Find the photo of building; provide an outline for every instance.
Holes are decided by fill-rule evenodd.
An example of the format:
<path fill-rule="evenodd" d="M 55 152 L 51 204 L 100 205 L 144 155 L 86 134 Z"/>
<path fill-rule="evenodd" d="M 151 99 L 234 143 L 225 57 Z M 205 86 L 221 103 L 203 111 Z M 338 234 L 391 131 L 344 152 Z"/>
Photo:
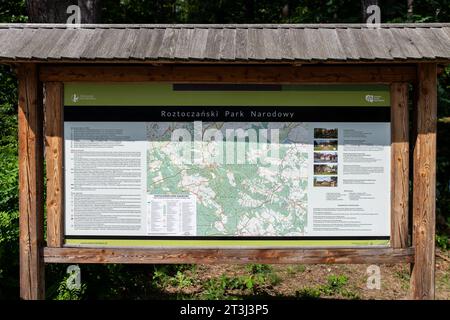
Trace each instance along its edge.
<path fill-rule="evenodd" d="M 314 181 L 313 183 L 314 187 L 337 187 L 337 182 L 338 184 L 337 177 L 335 176 L 332 176 L 328 177 L 314 177 Z"/>
<path fill-rule="evenodd" d="M 314 138 L 325 139 L 337 139 L 338 137 L 338 128 L 334 129 L 318 128 L 314 128 Z"/>
<path fill-rule="evenodd" d="M 314 165 L 314 174 L 317 175 L 336 175 L 338 172 L 338 168 L 337 164 L 321 164 L 317 165 Z"/>
<path fill-rule="evenodd" d="M 337 152 L 314 152 L 314 163 L 337 163 L 338 161 L 338 156 Z"/>

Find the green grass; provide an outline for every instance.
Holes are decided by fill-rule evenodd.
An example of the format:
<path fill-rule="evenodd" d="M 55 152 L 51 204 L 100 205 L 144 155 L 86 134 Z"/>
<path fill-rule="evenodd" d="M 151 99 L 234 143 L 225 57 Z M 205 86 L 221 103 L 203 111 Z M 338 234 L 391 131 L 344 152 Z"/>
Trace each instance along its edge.
<path fill-rule="evenodd" d="M 225 275 L 221 275 L 220 277 L 210 279 L 203 285 L 203 289 L 200 299 L 209 300 L 234 300 L 238 298 L 229 293 L 229 291 L 238 289 L 240 290 L 244 290 L 249 286 L 243 278 L 237 278 L 229 277 Z"/>
<path fill-rule="evenodd" d="M 441 249 L 445 251 L 450 249 L 450 239 L 448 235 L 442 234 L 437 234 L 436 237 L 436 245 Z"/>
<path fill-rule="evenodd" d="M 441 289 L 446 290 L 449 292 L 450 292 L 450 268 L 441 279 L 436 283 L 436 287 Z"/>
<path fill-rule="evenodd" d="M 321 297 L 321 292 L 319 288 L 315 287 L 305 287 L 297 291 L 296 292 L 296 297 L 299 299 L 317 299 Z"/>
<path fill-rule="evenodd" d="M 402 289 L 407 289 L 409 288 L 410 276 L 410 271 L 405 268 L 400 269 L 402 270 L 396 271 L 394 272 L 394 276 L 401 280 L 401 285 Z"/>
<path fill-rule="evenodd" d="M 186 271 L 190 271 L 195 274 L 197 266 L 193 265 L 158 265 L 154 267 L 152 282 L 154 286 L 162 288 L 168 286 L 174 286 L 180 289 L 188 287 L 194 284 L 194 279 L 190 276 L 186 275 Z"/>
<path fill-rule="evenodd" d="M 410 278 L 410 272 L 408 270 L 404 269 L 403 269 L 399 271 L 395 271 L 394 274 L 396 277 L 404 282 L 409 282 Z"/>
<path fill-rule="evenodd" d="M 202 284 L 202 292 L 199 297 L 201 299 L 213 300 L 224 299 L 226 300 L 231 299 L 241 299 L 241 295 L 254 295 L 263 292 L 268 287 L 277 285 L 281 282 L 281 278 L 276 274 L 271 266 L 262 264 L 251 264 L 246 266 L 247 274 L 231 277 L 226 275 L 222 275 L 208 280 Z"/>
<path fill-rule="evenodd" d="M 305 287 L 295 292 L 298 299 L 317 299 L 325 296 L 329 297 L 334 296 L 340 296 L 351 299 L 358 299 L 360 298 L 358 294 L 345 287 L 348 285 L 348 277 L 344 275 L 330 275 L 327 279 L 327 283 L 325 284 L 314 287 Z"/>
<path fill-rule="evenodd" d="M 288 266 L 287 269 L 287 273 L 290 275 L 294 275 L 298 273 L 302 273 L 306 271 L 306 266 L 304 265 L 296 265 L 294 266 Z"/>
<path fill-rule="evenodd" d="M 250 264 L 246 266 L 247 271 L 251 273 L 252 274 L 264 274 L 271 273 L 273 270 L 272 266 L 264 264 Z"/>
<path fill-rule="evenodd" d="M 338 275 L 340 276 L 332 275 L 327 278 L 327 284 L 323 285 L 320 289 L 323 294 L 329 296 L 341 293 L 344 287 L 347 285 L 348 281 L 348 277 L 344 275 Z"/>
<path fill-rule="evenodd" d="M 183 272 L 179 271 L 178 271 L 175 276 L 171 277 L 169 280 L 169 284 L 170 284 L 180 289 L 186 288 L 191 286 L 192 285 L 193 285 L 194 280 L 189 276 L 185 275 Z"/>

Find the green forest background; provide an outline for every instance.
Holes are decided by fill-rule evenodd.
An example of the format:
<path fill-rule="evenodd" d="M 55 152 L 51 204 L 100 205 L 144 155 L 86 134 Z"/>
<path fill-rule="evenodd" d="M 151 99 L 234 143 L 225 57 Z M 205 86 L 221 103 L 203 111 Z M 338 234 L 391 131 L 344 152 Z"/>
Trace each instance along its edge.
<path fill-rule="evenodd" d="M 362 1 L 347 0 L 161 0 L 101 0 L 101 23 L 336 23 L 357 23 L 362 21 Z M 13 71 L 7 66 L 0 66 L 0 299 L 19 299 L 18 231 L 17 92 L 17 82 Z M 183 266 L 139 266 L 127 265 L 83 266 L 82 285 L 81 290 L 68 290 L 65 284 L 67 265 L 47 265 L 46 270 L 46 294 L 48 299 L 140 299 L 155 296 L 158 290 L 155 286 L 155 281 L 169 274 L 179 276 Z M 438 114 L 439 118 L 438 131 L 437 204 L 437 245 L 444 250 L 449 250 L 450 217 L 450 68 L 447 68 L 440 77 L 439 86 Z M 378 1 L 381 8 L 382 22 L 450 22 L 450 0 L 421 0 L 409 1 L 413 6 L 413 12 L 408 12 L 408 0 L 398 1 Z M 0 1 L 0 23 L 28 22 L 26 2 L 23 0 Z"/>

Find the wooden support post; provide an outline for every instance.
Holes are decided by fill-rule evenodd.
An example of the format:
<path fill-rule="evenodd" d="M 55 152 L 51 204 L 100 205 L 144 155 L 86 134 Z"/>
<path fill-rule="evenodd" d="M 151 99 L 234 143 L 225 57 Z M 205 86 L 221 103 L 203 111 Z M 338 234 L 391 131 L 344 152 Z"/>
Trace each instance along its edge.
<path fill-rule="evenodd" d="M 42 111 L 41 103 L 42 99 L 42 88 L 39 83 L 37 65 L 25 64 L 18 69 L 19 87 L 18 121 L 19 143 L 19 204 L 20 216 L 19 220 L 20 228 L 20 295 L 22 299 L 44 299 L 44 273 L 43 246 L 44 242 L 43 235 L 44 218 L 43 201 L 43 156 Z"/>
<path fill-rule="evenodd" d="M 418 64 L 418 91 L 417 116 L 417 135 L 414 148 L 413 199 L 413 245 L 415 249 L 415 260 L 412 267 L 411 284 L 412 299 L 434 299 L 435 283 L 435 213 L 436 155 L 437 99 L 437 71 L 436 64 Z"/>
<path fill-rule="evenodd" d="M 63 202 L 63 143 L 63 84 L 59 82 L 49 82 L 45 84 L 45 133 L 46 155 L 47 189 L 47 247 L 62 247 L 63 243 L 63 213 L 64 209 Z"/>
<path fill-rule="evenodd" d="M 409 183 L 409 133 L 408 100 L 408 83 L 393 83 L 391 86 L 391 138 L 392 142 L 391 147 L 391 239 L 391 246 L 394 248 L 406 248 L 408 245 L 408 215 Z"/>

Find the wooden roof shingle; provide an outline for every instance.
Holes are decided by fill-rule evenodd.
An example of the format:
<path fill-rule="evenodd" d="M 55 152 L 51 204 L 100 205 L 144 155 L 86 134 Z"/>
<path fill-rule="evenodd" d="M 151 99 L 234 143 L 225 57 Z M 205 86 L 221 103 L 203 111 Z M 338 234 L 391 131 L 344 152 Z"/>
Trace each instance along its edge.
<path fill-rule="evenodd" d="M 439 24 L 383 24 L 380 28 L 374 29 L 362 24 L 328 24 L 306 25 L 297 24 L 223 25 L 83 25 L 77 28 L 61 24 L 0 24 L 0 62 L 29 61 L 112 62 L 116 61 L 195 62 L 298 62 L 302 63 L 359 61 L 364 62 L 399 62 L 420 60 L 450 62 L 450 22 Z"/>

